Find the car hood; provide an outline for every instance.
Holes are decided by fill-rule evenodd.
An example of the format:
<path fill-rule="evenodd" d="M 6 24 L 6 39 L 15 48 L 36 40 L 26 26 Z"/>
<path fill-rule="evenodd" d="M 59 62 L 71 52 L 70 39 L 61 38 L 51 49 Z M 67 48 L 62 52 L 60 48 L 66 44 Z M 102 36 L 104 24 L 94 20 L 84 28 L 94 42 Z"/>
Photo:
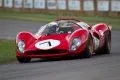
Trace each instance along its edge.
<path fill-rule="evenodd" d="M 37 39 L 29 44 L 28 47 L 27 46 L 25 51 L 41 50 L 47 50 L 54 49 L 52 50 L 57 49 L 64 50 L 62 49 L 67 50 L 69 49 L 69 41 L 68 41 L 70 34 L 52 34 L 48 35 L 42 35 Z"/>

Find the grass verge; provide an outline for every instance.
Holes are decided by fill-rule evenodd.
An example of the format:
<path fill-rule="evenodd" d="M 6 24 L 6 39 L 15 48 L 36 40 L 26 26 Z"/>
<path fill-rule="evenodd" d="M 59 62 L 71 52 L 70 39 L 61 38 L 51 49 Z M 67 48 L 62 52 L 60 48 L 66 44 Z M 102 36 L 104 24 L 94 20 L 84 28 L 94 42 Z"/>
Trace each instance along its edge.
<path fill-rule="evenodd" d="M 25 20 L 34 21 L 43 22 L 47 22 L 57 19 L 55 18 L 60 18 L 62 15 L 62 18 L 65 17 L 71 17 L 72 16 L 74 18 L 80 19 L 90 24 L 91 25 L 101 22 L 108 23 L 106 24 L 112 25 L 114 30 L 120 30 L 120 17 L 116 17 L 102 16 L 93 16 L 92 14 L 92 16 L 76 15 L 74 16 L 69 14 L 65 14 L 63 15 L 64 14 L 55 13 L 49 14 L 51 13 L 35 13 L 21 12 L 17 12 L 7 11 L 3 11 L 1 12 L 0 13 L 0 19 L 12 19 Z"/>
<path fill-rule="evenodd" d="M 15 61 L 16 60 L 15 53 L 15 42 L 12 40 L 0 40 L 0 64 L 7 63 L 12 62 L 10 61 Z"/>

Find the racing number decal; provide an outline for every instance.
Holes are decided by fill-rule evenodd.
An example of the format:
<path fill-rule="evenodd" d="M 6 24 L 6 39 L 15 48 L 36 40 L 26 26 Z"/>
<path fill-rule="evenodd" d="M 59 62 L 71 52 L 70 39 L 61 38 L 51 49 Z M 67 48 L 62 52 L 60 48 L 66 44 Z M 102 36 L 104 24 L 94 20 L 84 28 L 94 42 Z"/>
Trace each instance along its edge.
<path fill-rule="evenodd" d="M 51 41 L 48 42 L 49 46 L 52 46 L 50 42 Z"/>
<path fill-rule="evenodd" d="M 36 48 L 46 50 L 56 47 L 60 44 L 60 41 L 51 39 L 46 39 L 48 40 L 44 40 L 36 43 L 35 46 Z"/>
<path fill-rule="evenodd" d="M 50 47 L 51 45 L 50 41 L 42 43 L 38 44 L 40 45 L 45 44 L 47 43 Z"/>

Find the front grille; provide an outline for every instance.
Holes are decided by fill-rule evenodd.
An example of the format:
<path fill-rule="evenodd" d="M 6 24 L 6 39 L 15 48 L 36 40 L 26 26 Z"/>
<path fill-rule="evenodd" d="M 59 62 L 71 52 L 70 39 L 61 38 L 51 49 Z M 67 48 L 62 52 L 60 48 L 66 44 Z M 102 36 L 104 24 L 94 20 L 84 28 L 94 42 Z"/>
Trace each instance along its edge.
<path fill-rule="evenodd" d="M 60 50 L 43 50 L 31 51 L 27 51 L 26 54 L 31 55 L 36 55 L 34 54 L 39 55 L 50 54 L 54 54 L 67 53 L 67 50 L 62 50 L 58 49 Z"/>

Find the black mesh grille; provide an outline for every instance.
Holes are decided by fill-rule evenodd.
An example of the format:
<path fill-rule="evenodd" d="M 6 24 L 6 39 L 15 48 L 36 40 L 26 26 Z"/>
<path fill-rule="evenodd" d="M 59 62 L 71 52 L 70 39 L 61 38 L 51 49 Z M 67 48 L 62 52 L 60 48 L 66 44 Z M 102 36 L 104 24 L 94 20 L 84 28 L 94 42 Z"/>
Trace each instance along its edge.
<path fill-rule="evenodd" d="M 31 55 L 36 55 L 34 54 L 39 55 L 50 54 L 54 54 L 67 53 L 67 50 L 38 50 L 36 51 L 27 51 L 26 54 Z"/>

